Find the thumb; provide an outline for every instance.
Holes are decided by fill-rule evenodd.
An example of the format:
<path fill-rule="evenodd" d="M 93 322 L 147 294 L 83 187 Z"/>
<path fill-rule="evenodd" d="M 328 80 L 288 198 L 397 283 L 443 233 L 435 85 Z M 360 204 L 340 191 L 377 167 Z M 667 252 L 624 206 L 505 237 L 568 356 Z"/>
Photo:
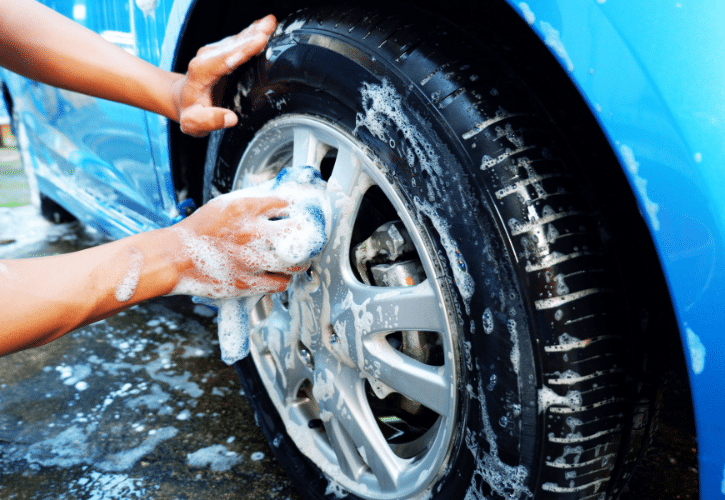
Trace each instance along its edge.
<path fill-rule="evenodd" d="M 183 110 L 180 117 L 180 126 L 183 133 L 196 137 L 203 137 L 215 130 L 226 128 L 236 125 L 238 120 L 234 112 L 224 108 L 203 106 L 199 104 L 195 104 Z"/>

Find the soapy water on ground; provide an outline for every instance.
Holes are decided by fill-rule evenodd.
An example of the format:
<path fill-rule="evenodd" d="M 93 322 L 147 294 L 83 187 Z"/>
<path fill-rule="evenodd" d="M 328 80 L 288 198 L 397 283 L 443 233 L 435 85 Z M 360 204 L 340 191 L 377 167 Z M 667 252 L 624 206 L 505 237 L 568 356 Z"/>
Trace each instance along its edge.
<path fill-rule="evenodd" d="M 252 493 L 255 498 L 300 500 L 277 464 L 242 393 L 235 370 L 222 364 L 216 333 L 216 316 L 209 307 L 192 303 L 188 297 L 169 297 L 146 302 L 101 322 L 79 329 L 48 345 L 0 358 L 0 498 L 117 500 L 122 499 L 197 499 L 242 498 Z M 105 241 L 100 235 L 84 230 L 78 223 L 55 225 L 45 222 L 30 206 L 0 211 L 0 257 L 5 258 L 39 256 L 82 249 Z"/>

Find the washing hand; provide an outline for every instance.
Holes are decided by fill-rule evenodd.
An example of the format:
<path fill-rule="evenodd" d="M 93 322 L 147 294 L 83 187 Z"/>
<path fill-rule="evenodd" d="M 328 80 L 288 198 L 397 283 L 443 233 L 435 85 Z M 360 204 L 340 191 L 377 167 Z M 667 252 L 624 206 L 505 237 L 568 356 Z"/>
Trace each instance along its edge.
<path fill-rule="evenodd" d="M 0 46 L 0 65 L 26 77 L 57 87 L 138 107 L 180 122 L 182 131 L 193 136 L 204 136 L 213 130 L 230 127 L 238 123 L 234 111 L 214 106 L 213 97 L 218 83 L 236 68 L 263 50 L 276 25 L 276 17 L 269 15 L 259 20 L 238 34 L 201 48 L 189 64 L 186 75 L 163 70 L 109 42 L 97 34 L 36 1 L 30 0 L 13 0 L 0 3 Z"/>
<path fill-rule="evenodd" d="M 174 82 L 174 99 L 177 104 L 179 121 L 183 132 L 193 136 L 204 136 L 213 130 L 231 127 L 237 123 L 237 117 L 233 111 L 212 105 L 214 88 L 221 79 L 264 49 L 268 40 L 276 26 L 276 19 L 270 15 L 259 20 L 238 34 L 201 48 L 189 64 L 187 74 L 182 78 Z"/>
<path fill-rule="evenodd" d="M 150 298 L 171 294 L 191 294 L 211 298 L 220 307 L 220 332 L 231 340 L 222 340 L 222 350 L 225 361 L 240 359 L 247 353 L 246 309 L 262 295 L 287 289 L 294 275 L 304 272 L 310 266 L 310 259 L 322 249 L 328 236 L 329 207 L 325 205 L 324 184 L 317 172 L 309 168 L 294 169 L 291 177 L 286 169 L 276 179 L 256 187 L 233 192 L 215 199 L 175 226 L 134 235 L 117 241 L 69 254 L 30 259 L 0 260 L 0 338 L 0 355 L 44 344 L 76 328 L 105 318 Z M 241 347 L 230 348 L 230 341 Z"/>
<path fill-rule="evenodd" d="M 296 262 L 281 258 L 278 251 L 280 243 L 291 237 L 299 236 L 303 226 L 299 218 L 289 218 L 289 203 L 277 197 L 245 197 L 236 192 L 215 199 L 202 207 L 190 217 L 174 226 L 181 239 L 186 259 L 180 273 L 181 277 L 172 293 L 201 296 L 218 299 L 247 296 L 282 291 L 288 287 L 294 275 L 305 271 L 309 266 L 309 254 Z"/>

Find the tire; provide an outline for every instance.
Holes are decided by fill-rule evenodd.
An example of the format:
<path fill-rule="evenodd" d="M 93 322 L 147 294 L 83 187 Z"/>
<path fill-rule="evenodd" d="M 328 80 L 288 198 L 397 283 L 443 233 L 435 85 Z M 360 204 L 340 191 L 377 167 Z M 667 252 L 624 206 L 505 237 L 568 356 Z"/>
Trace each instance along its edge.
<path fill-rule="evenodd" d="M 63 207 L 46 195 L 39 193 L 40 206 L 39 207 L 42 217 L 55 224 L 59 224 L 73 222 L 77 220 L 75 216 L 74 216 Z"/>
<path fill-rule="evenodd" d="M 205 198 L 268 179 L 287 164 L 311 164 L 326 178 L 335 222 L 330 240 L 306 276 L 297 278 L 289 291 L 262 299 L 253 314 L 250 357 L 236 364 L 240 379 L 274 452 L 306 499 L 350 498 L 387 499 L 430 498 L 441 499 L 600 499 L 616 497 L 652 424 L 651 386 L 636 383 L 640 356 L 634 352 L 618 267 L 600 235 L 596 207 L 590 206 L 577 164 L 535 98 L 496 55 L 462 39 L 453 28 L 412 10 L 398 13 L 339 8 L 299 12 L 282 23 L 265 54 L 232 75 L 226 105 L 240 114 L 240 126 L 212 136 L 205 169 Z"/>

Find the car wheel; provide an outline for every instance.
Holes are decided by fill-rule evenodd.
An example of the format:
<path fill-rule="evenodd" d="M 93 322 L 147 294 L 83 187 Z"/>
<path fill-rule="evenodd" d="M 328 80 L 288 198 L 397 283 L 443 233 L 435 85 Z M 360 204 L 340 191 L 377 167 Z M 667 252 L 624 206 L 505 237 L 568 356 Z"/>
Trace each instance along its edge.
<path fill-rule="evenodd" d="M 212 136 L 205 171 L 206 197 L 262 182 L 289 165 L 313 165 L 327 181 L 334 228 L 327 244 L 306 275 L 297 278 L 288 292 L 265 297 L 252 314 L 251 356 L 236 365 L 244 388 L 276 455 L 306 498 L 349 497 L 380 500 L 418 498 L 595 499 L 615 497 L 637 435 L 650 429 L 651 399 L 634 378 L 629 321 L 621 306 L 621 285 L 615 262 L 607 257 L 595 214 L 576 175 L 576 164 L 536 101 L 496 56 L 456 35 L 451 27 L 411 11 L 384 14 L 358 9 L 303 11 L 282 23 L 265 54 L 232 75 L 226 104 L 241 116 L 239 127 Z"/>

